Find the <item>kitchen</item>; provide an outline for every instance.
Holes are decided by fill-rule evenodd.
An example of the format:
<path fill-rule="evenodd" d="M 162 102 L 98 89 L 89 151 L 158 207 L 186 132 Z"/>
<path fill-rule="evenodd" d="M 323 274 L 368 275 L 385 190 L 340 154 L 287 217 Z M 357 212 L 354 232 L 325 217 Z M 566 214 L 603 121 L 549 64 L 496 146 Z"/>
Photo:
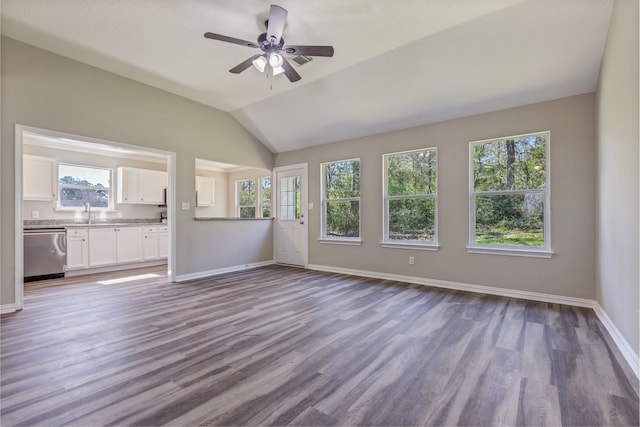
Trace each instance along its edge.
<path fill-rule="evenodd" d="M 24 233 L 24 282 L 166 264 L 168 254 L 167 193 L 167 158 L 161 154 L 38 134 L 26 131 L 23 136 L 23 202 L 22 206 Z"/>

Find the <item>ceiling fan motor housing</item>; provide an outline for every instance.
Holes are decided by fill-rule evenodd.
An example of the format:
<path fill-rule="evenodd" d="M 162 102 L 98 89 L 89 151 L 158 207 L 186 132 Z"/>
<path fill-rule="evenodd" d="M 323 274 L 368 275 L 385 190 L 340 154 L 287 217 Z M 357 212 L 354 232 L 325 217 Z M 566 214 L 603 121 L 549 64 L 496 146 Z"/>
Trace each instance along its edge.
<path fill-rule="evenodd" d="M 267 53 L 274 51 L 278 51 L 281 50 L 285 43 L 284 38 L 281 37 L 279 43 L 273 43 L 267 39 L 267 33 L 263 33 L 259 35 L 257 40 L 261 50 Z"/>

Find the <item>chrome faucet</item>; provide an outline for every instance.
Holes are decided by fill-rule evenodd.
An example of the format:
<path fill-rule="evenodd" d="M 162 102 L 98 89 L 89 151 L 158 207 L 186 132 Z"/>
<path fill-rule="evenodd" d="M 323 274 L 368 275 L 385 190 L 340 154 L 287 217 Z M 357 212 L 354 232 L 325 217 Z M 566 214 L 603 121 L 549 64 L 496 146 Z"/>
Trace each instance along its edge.
<path fill-rule="evenodd" d="M 88 224 L 91 225 L 92 218 L 91 217 L 91 207 L 90 203 L 86 203 L 84 206 L 84 211 L 87 212 L 88 212 Z"/>

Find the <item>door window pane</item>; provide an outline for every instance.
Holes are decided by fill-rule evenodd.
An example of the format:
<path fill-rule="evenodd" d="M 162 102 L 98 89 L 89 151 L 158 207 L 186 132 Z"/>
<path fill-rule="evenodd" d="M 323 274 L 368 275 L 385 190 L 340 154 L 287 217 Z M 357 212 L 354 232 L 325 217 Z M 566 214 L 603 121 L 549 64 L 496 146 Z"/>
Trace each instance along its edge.
<path fill-rule="evenodd" d="M 298 220 L 300 217 L 300 176 L 291 176 L 289 177 L 282 177 L 280 184 L 281 191 L 280 192 L 280 220 Z"/>

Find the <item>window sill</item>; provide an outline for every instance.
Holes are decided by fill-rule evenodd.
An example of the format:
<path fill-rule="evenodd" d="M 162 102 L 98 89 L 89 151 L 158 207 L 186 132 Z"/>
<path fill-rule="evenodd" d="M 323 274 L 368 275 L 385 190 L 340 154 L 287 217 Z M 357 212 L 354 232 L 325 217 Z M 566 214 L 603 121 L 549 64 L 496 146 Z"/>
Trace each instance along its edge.
<path fill-rule="evenodd" d="M 525 257 L 544 258 L 551 258 L 553 254 L 553 251 L 542 249 L 528 249 L 497 247 L 485 247 L 467 246 L 467 252 L 470 253 L 482 254 Z"/>
<path fill-rule="evenodd" d="M 408 242 L 404 243 L 396 242 L 381 241 L 380 244 L 382 248 L 391 248 L 404 249 L 415 250 L 434 251 L 438 251 L 440 246 L 437 244 L 425 244 Z"/>
<path fill-rule="evenodd" d="M 360 239 L 336 239 L 324 238 L 320 238 L 319 237 L 318 242 L 324 244 L 345 245 L 358 246 L 362 245 L 362 240 Z"/>

